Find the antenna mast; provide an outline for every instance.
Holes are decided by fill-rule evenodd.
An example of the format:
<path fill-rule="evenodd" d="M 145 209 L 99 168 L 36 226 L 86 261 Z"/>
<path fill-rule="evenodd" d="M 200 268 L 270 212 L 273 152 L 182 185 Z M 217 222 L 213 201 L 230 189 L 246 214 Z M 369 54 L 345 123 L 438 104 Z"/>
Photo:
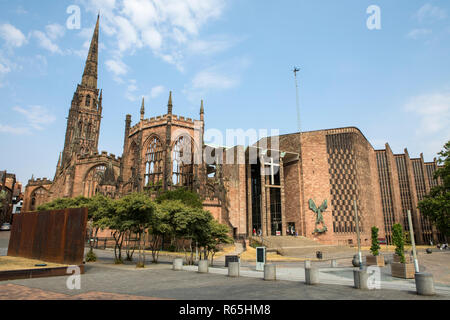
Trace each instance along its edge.
<path fill-rule="evenodd" d="M 301 121 L 300 110 L 299 91 L 297 76 L 297 73 L 300 72 L 300 68 L 296 67 L 294 67 L 294 71 L 293 69 L 295 79 L 296 91 L 296 100 L 297 114 L 297 118 L 298 132 L 301 133 Z"/>
<path fill-rule="evenodd" d="M 304 194 L 303 162 L 302 149 L 302 133 L 301 122 L 300 107 L 299 90 L 297 77 L 297 73 L 300 72 L 300 68 L 294 67 L 293 71 L 294 73 L 296 89 L 296 97 L 297 117 L 299 137 L 299 157 L 300 165 L 299 163 L 300 174 L 301 184 L 300 182 L 301 196 L 300 213 L 303 218 L 300 222 L 300 234 L 306 237 L 306 227 L 304 221 L 305 217 L 304 206 L 305 201 Z"/>

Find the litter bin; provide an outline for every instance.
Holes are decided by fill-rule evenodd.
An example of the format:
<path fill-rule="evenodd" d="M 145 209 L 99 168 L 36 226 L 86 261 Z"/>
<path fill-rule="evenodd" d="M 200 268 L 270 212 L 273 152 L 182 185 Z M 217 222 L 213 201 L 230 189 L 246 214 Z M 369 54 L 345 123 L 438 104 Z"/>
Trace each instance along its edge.
<path fill-rule="evenodd" d="M 239 257 L 237 255 L 233 255 L 231 256 L 226 256 L 225 259 L 225 267 L 228 267 L 229 265 L 229 263 L 234 262 L 239 262 Z"/>

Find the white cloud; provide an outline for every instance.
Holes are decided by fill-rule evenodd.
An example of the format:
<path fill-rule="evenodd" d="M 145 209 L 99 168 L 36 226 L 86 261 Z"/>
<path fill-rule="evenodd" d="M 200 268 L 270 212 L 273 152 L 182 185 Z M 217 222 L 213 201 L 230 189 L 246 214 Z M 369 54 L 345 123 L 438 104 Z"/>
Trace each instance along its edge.
<path fill-rule="evenodd" d="M 123 8 L 122 13 L 130 18 L 137 27 L 141 29 L 144 29 L 158 21 L 158 14 L 156 10 L 155 6 L 152 1 L 144 0 L 123 0 Z"/>
<path fill-rule="evenodd" d="M 41 106 L 31 106 L 27 108 L 24 108 L 17 106 L 13 108 L 13 110 L 25 116 L 29 125 L 33 128 L 39 130 L 43 130 L 46 125 L 53 123 L 56 119 L 55 115 L 50 114 L 48 110 Z"/>
<path fill-rule="evenodd" d="M 198 39 L 200 30 L 209 22 L 220 17 L 225 9 L 225 0 L 100 0 L 80 0 L 85 6 L 87 10 L 94 13 L 101 12 L 101 28 L 109 36 L 114 36 L 119 55 L 126 53 L 133 54 L 136 49 L 147 47 L 158 57 L 167 63 L 175 65 L 179 70 L 183 71 L 183 51 L 187 51 L 190 43 Z M 198 48 L 205 47 L 204 43 L 199 43 L 191 48 L 191 53 L 203 53 Z M 225 45 L 216 43 L 214 47 L 226 47 Z"/>
<path fill-rule="evenodd" d="M 11 70 L 9 66 L 5 64 L 4 66 L 1 62 L 0 64 L 0 74 L 5 74 L 10 72 Z"/>
<path fill-rule="evenodd" d="M 20 15 L 23 15 L 28 14 L 28 11 L 23 8 L 22 5 L 19 5 L 19 6 L 16 10 L 15 12 Z"/>
<path fill-rule="evenodd" d="M 142 44 L 136 30 L 129 20 L 125 18 L 120 16 L 115 16 L 115 22 L 117 26 L 117 39 L 119 51 L 122 52 L 129 50 L 133 51 L 137 48 L 141 48 Z"/>
<path fill-rule="evenodd" d="M 132 80 L 134 79 L 130 80 L 127 86 L 126 94 L 125 95 L 128 100 L 133 102 L 137 100 L 138 98 L 135 94 L 135 93 L 138 89 L 136 82 L 136 80 Z"/>
<path fill-rule="evenodd" d="M 59 38 L 63 37 L 65 33 L 65 29 L 64 27 L 60 25 L 55 23 L 56 24 L 51 24 L 46 26 L 46 33 L 48 37 L 52 40 L 56 40 Z"/>
<path fill-rule="evenodd" d="M 419 117 L 420 124 L 416 131 L 417 135 L 432 135 L 441 134 L 450 135 L 450 91 L 448 92 L 441 92 L 416 96 L 410 99 L 405 106 L 405 111 L 413 114 Z"/>
<path fill-rule="evenodd" d="M 30 132 L 29 128 L 21 127 L 15 127 L 7 125 L 4 125 L 0 124 L 0 132 L 5 133 L 7 133 L 17 135 L 30 134 Z"/>
<path fill-rule="evenodd" d="M 196 54 L 209 55 L 219 53 L 227 50 L 236 44 L 238 40 L 227 36 L 220 36 L 222 37 L 217 37 L 213 39 L 207 40 L 203 40 L 199 39 L 194 41 L 191 41 L 188 46 L 188 51 L 192 54 Z"/>
<path fill-rule="evenodd" d="M 153 98 L 153 99 L 158 97 L 159 96 L 166 90 L 164 86 L 156 86 L 151 89 L 151 93 L 150 94 L 151 98 Z"/>
<path fill-rule="evenodd" d="M 208 92 L 228 90 L 239 86 L 241 82 L 242 73 L 247 69 L 251 62 L 247 58 L 234 59 L 208 68 L 196 73 L 188 85 L 184 87 L 183 92 L 191 102 L 196 102 L 205 97 Z"/>
<path fill-rule="evenodd" d="M 239 80 L 233 76 L 221 74 L 213 70 L 203 70 L 195 75 L 192 81 L 192 87 L 195 89 L 229 89 L 234 87 L 239 84 Z"/>
<path fill-rule="evenodd" d="M 62 53 L 62 52 L 58 45 L 54 43 L 53 42 L 44 32 L 40 31 L 34 31 L 30 34 L 38 40 L 39 46 L 53 53 L 63 54 Z"/>
<path fill-rule="evenodd" d="M 27 41 L 25 35 L 18 29 L 12 25 L 10 24 L 3 24 L 1 25 L 0 26 L 0 36 L 6 43 L 8 45 L 15 47 L 20 47 L 26 43 Z"/>
<path fill-rule="evenodd" d="M 224 90 L 233 88 L 240 84 L 240 80 L 242 72 L 249 66 L 251 62 L 245 57 L 241 58 L 235 59 L 210 67 L 197 73 L 193 78 L 191 82 L 191 87 L 194 89 L 207 89 L 205 90 L 213 89 Z"/>
<path fill-rule="evenodd" d="M 109 71 L 115 74 L 115 76 L 121 76 L 126 75 L 128 71 L 128 67 L 119 59 L 110 59 L 112 60 L 107 60 L 105 63 Z"/>
<path fill-rule="evenodd" d="M 142 38 L 144 45 L 148 45 L 151 49 L 156 50 L 160 50 L 162 45 L 162 40 L 163 42 L 162 36 L 156 29 L 152 28 L 148 28 L 142 32 Z"/>
<path fill-rule="evenodd" d="M 424 37 L 428 35 L 432 34 L 432 30 L 430 29 L 413 29 L 407 34 L 407 38 L 416 40 L 422 37 Z"/>
<path fill-rule="evenodd" d="M 445 10 L 436 6 L 434 6 L 429 3 L 428 3 L 424 5 L 416 12 L 417 13 L 413 16 L 420 22 L 431 22 L 445 19 L 447 18 L 447 14 Z"/>

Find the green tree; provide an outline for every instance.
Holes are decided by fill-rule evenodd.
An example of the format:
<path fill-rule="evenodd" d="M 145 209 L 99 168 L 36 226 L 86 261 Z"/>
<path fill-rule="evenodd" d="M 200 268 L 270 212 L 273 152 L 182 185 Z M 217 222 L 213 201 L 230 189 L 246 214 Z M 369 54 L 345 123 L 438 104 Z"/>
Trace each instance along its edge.
<path fill-rule="evenodd" d="M 395 253 L 400 257 L 400 261 L 401 263 L 405 263 L 404 248 L 404 239 L 402 226 L 399 224 L 395 224 L 392 228 L 392 234 L 393 242 L 396 247 L 395 249 Z"/>
<path fill-rule="evenodd" d="M 86 257 L 86 261 L 89 262 L 96 261 L 97 258 L 93 250 L 95 242 L 96 241 L 98 232 L 101 228 L 100 222 L 103 217 L 107 216 L 112 209 L 113 200 L 104 196 L 99 194 L 92 198 L 88 199 L 86 205 L 88 209 L 88 217 L 89 221 L 88 225 L 89 229 L 89 236 L 90 234 L 89 243 L 90 249 Z M 79 201 L 82 203 L 85 201 Z"/>
<path fill-rule="evenodd" d="M 151 236 L 149 246 L 151 250 L 152 254 L 153 263 L 158 263 L 159 253 L 161 250 L 162 246 L 165 236 L 169 236 L 173 235 L 173 228 L 170 224 L 169 216 L 167 210 L 165 210 L 164 206 L 158 205 L 156 208 L 155 213 L 150 221 L 148 231 Z"/>
<path fill-rule="evenodd" d="M 189 245 L 190 259 L 187 258 L 188 263 L 192 264 L 194 259 L 193 260 L 194 248 L 197 247 L 205 247 L 208 243 L 210 232 L 210 222 L 213 218 L 210 212 L 206 211 L 201 208 L 192 207 L 185 204 L 179 200 L 166 200 L 159 205 L 159 210 L 165 212 L 167 224 L 169 225 L 171 233 L 174 239 L 184 240 L 188 241 Z M 183 246 L 184 251 L 187 253 L 186 247 Z"/>
<path fill-rule="evenodd" d="M 100 221 L 107 215 L 109 210 L 111 210 L 112 200 L 101 195 L 97 195 L 92 198 L 88 198 L 81 196 L 74 198 L 59 198 L 51 202 L 42 205 L 37 208 L 39 211 L 60 210 L 74 208 L 88 208 L 88 223 L 89 243 L 90 249 L 86 257 L 86 261 L 96 261 L 97 257 L 93 251 L 94 241 L 100 228 Z"/>
<path fill-rule="evenodd" d="M 201 209 L 203 208 L 203 203 L 200 197 L 197 193 L 190 191 L 184 188 L 179 188 L 175 190 L 166 191 L 161 194 L 156 198 L 156 202 L 160 204 L 165 201 L 181 201 L 185 205 L 189 207 Z"/>
<path fill-rule="evenodd" d="M 116 245 L 119 252 L 119 261 L 121 261 L 121 248 L 123 243 L 123 239 L 126 232 L 134 232 L 138 235 L 139 249 L 139 257 L 137 265 L 139 267 L 145 267 L 145 248 L 147 229 L 155 214 L 155 206 L 149 197 L 143 193 L 135 193 L 126 196 L 116 201 L 114 206 L 115 215 L 120 219 L 115 220 L 114 216 L 110 221 L 114 221 L 110 228 L 116 231 Z"/>
<path fill-rule="evenodd" d="M 418 206 L 422 214 L 429 219 L 444 236 L 449 237 L 450 235 L 450 140 L 445 145 L 443 150 L 439 154 L 439 158 L 438 163 L 443 166 L 437 170 L 434 175 L 434 179 L 440 180 L 440 184 L 432 189 L 429 195 L 425 196 L 423 200 L 419 202 Z"/>
<path fill-rule="evenodd" d="M 370 250 L 373 256 L 378 256 L 379 254 L 379 250 L 381 249 L 378 238 L 379 229 L 375 226 L 373 226 L 371 230 L 371 236 L 372 244 Z"/>
<path fill-rule="evenodd" d="M 214 219 L 209 222 L 209 229 L 210 233 L 205 247 L 206 247 L 207 253 L 206 258 L 211 257 L 211 265 L 213 264 L 215 255 L 220 249 L 220 245 L 225 244 L 229 244 L 233 243 L 233 239 L 229 235 L 230 231 L 228 226 L 221 224 Z"/>

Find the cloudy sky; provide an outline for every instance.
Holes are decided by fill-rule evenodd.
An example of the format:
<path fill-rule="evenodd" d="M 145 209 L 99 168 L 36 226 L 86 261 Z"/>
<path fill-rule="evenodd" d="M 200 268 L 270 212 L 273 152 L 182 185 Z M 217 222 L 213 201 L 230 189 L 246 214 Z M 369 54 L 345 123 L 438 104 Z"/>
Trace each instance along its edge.
<path fill-rule="evenodd" d="M 53 178 L 59 152 L 63 149 L 66 121 L 73 92 L 80 81 L 97 13 L 101 13 L 99 85 L 104 91 L 104 107 L 99 149 L 121 156 L 125 115 L 132 114 L 134 123 L 139 117 L 140 99 L 146 97 L 147 117 L 165 114 L 169 90 L 174 92 L 174 114 L 197 118 L 201 99 L 205 99 L 206 127 L 224 132 L 228 129 L 279 129 L 282 134 L 297 131 L 295 82 L 292 70 L 294 66 L 301 66 L 299 77 L 302 129 L 306 131 L 347 126 L 359 127 L 375 148 L 383 148 L 388 141 L 396 154 L 407 148 L 412 158 L 423 152 L 426 161 L 431 161 L 450 137 L 450 3 L 446 0 L 357 0 L 288 0 L 272 1 L 250 0 L 70 0 L 12 1 L 0 0 L 0 170 L 16 173 L 25 184 L 31 176 Z M 380 7 L 381 29 L 369 30 L 367 9 L 371 4 Z"/>

